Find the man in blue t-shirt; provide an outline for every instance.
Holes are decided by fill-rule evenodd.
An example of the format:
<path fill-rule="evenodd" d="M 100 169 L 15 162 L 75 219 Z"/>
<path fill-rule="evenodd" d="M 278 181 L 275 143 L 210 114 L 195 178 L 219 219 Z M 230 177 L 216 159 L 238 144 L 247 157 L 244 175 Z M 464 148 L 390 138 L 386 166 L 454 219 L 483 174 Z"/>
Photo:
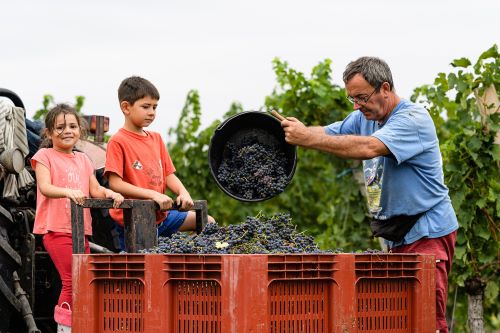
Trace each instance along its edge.
<path fill-rule="evenodd" d="M 354 103 L 354 111 L 347 118 L 324 127 L 307 127 L 295 118 L 289 117 L 282 121 L 287 143 L 327 152 L 340 157 L 363 160 L 363 167 L 369 210 L 373 217 L 371 224 L 373 235 L 384 237 L 392 252 L 405 253 L 422 253 L 435 255 L 436 261 L 436 329 L 442 332 L 448 332 L 445 314 L 446 306 L 448 277 L 451 267 L 458 224 L 448 193 L 448 189 L 444 183 L 441 154 L 434 124 L 428 112 L 421 106 L 400 98 L 395 91 L 391 72 L 388 66 L 383 60 L 372 57 L 363 57 L 348 64 L 343 76 L 349 100 Z"/>

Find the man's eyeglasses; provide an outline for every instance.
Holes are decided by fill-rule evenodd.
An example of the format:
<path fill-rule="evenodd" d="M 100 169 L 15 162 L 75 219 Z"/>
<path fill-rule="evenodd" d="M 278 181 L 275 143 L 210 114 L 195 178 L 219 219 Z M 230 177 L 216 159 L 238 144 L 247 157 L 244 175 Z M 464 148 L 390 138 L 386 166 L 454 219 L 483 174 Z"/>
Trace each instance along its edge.
<path fill-rule="evenodd" d="M 378 89 L 379 88 L 375 88 L 372 92 L 372 93 L 365 97 L 357 97 L 347 96 L 347 99 L 351 102 L 357 104 L 366 104 L 372 96 Z"/>

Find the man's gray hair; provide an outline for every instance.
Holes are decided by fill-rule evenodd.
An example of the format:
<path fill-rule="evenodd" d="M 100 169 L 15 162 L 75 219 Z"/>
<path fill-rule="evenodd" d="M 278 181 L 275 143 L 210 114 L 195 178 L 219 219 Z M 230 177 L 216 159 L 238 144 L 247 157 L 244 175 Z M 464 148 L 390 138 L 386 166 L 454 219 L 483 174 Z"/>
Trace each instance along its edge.
<path fill-rule="evenodd" d="M 366 81 L 373 87 L 379 89 L 384 82 L 388 82 L 390 85 L 391 92 L 394 88 L 393 80 L 390 68 L 385 61 L 379 58 L 373 57 L 362 57 L 358 59 L 349 63 L 346 68 L 343 74 L 343 80 L 346 85 L 356 74 L 361 74 Z"/>

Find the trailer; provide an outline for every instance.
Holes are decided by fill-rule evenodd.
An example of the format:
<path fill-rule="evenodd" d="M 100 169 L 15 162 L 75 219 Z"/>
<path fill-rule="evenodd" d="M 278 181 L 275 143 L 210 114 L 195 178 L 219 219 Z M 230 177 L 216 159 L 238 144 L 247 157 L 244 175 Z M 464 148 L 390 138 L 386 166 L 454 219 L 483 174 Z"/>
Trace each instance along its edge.
<path fill-rule="evenodd" d="M 80 206 L 72 203 L 73 261 L 73 333 L 147 332 L 188 333 L 253 333 L 408 332 L 435 332 L 435 262 L 433 256 L 413 254 L 364 253 L 318 254 L 248 254 L 242 255 L 148 254 L 139 252 L 157 245 L 154 221 L 155 202 L 145 200 L 127 200 L 119 207 L 125 211 L 125 239 L 126 253 L 121 253 L 113 222 L 107 213 L 113 201 L 105 199 L 88 199 Z M 39 147 L 41 124 L 26 119 L 22 100 L 12 91 L 0 88 L 0 96 L 7 97 L 14 105 L 3 118 L 0 103 L 0 127 L 10 122 L 9 128 L 0 128 L 0 213 L 0 333 L 56 333 L 53 312 L 61 287 L 59 276 L 39 237 L 32 233 L 36 204 L 36 185 L 29 160 Z M 110 120 L 100 116 L 88 116 L 87 121 L 94 140 L 83 140 L 77 148 L 87 154 L 96 166 L 96 175 L 101 185 L 106 186 L 106 180 L 102 177 L 105 154 L 103 135 Z M 91 244 L 91 254 L 84 254 L 83 209 L 91 209 L 94 233 Z M 207 201 L 195 200 L 197 232 L 201 232 L 207 221 Z M 2 133 L 27 140 L 2 142 Z M 12 188 L 13 178 L 24 185 Z"/>
<path fill-rule="evenodd" d="M 20 97 L 13 91 L 6 89 L 0 89 L 0 152 L 0 224 L 0 333 L 43 332 L 51 333 L 56 331 L 56 325 L 53 318 L 53 310 L 59 295 L 61 284 L 58 273 L 44 248 L 40 237 L 32 234 L 36 205 L 36 185 L 34 173 L 30 164 L 30 159 L 38 149 L 41 140 L 40 133 L 44 126 L 41 122 L 26 119 L 24 105 Z M 87 116 L 92 140 L 83 140 L 78 144 L 77 149 L 87 154 L 95 165 L 97 178 L 103 186 L 107 184 L 102 176 L 106 149 L 102 137 L 109 124 L 109 120 L 102 116 Z M 118 252 L 119 248 L 114 230 L 113 223 L 106 209 L 92 209 L 94 236 L 91 248 L 92 253 L 105 252 Z"/>

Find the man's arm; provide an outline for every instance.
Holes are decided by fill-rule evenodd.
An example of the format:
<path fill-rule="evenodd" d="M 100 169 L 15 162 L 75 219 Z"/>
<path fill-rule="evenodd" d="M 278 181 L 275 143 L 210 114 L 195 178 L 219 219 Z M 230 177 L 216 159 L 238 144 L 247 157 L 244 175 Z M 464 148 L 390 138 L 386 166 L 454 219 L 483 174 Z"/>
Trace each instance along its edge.
<path fill-rule="evenodd" d="M 289 116 L 286 120 L 283 120 L 281 124 L 285 132 L 285 139 L 288 143 L 301 146 L 307 148 L 315 149 L 327 152 L 343 158 L 360 159 L 370 159 L 378 156 L 382 156 L 390 154 L 389 149 L 377 138 L 370 136 L 342 135 L 333 136 L 326 134 L 322 127 L 307 127 L 297 119 Z"/>

